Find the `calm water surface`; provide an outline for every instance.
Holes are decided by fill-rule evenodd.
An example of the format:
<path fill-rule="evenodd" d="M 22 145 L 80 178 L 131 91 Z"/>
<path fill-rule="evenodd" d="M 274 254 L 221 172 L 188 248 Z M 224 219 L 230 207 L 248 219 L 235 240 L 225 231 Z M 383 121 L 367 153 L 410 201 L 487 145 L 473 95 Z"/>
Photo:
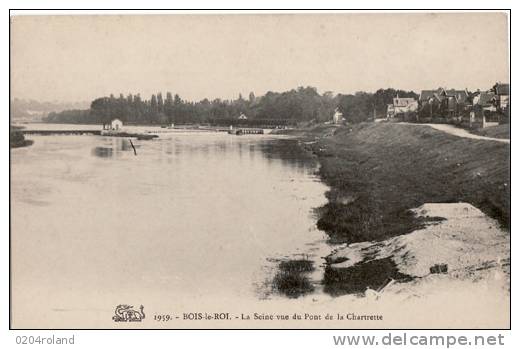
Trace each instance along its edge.
<path fill-rule="evenodd" d="M 13 287 L 14 303 L 28 311 L 32 306 L 36 315 L 51 317 L 53 313 L 110 312 L 119 302 L 196 311 L 193 307 L 218 302 L 274 302 L 283 296 L 271 292 L 269 283 L 279 259 L 304 257 L 314 260 L 318 268 L 313 277 L 318 281 L 322 272 L 320 265 L 329 248 L 325 243 L 326 236 L 316 229 L 312 209 L 324 204 L 326 187 L 315 175 L 317 164 L 300 153 L 294 140 L 271 136 L 232 136 L 220 133 L 197 133 L 185 134 L 172 132 L 152 141 L 133 141 L 137 151 L 136 157 L 127 139 L 96 136 L 27 136 L 36 142 L 30 147 L 11 150 L 11 163 Z"/>

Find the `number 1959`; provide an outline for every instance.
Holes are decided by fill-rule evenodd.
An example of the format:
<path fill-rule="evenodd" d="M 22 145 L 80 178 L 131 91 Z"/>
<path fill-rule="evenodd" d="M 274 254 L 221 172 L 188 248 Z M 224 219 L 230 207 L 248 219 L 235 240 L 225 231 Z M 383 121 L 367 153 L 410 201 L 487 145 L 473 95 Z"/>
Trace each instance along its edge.
<path fill-rule="evenodd" d="M 154 316 L 154 320 L 157 321 L 163 322 L 170 321 L 174 319 L 174 317 L 168 314 L 155 314 Z"/>

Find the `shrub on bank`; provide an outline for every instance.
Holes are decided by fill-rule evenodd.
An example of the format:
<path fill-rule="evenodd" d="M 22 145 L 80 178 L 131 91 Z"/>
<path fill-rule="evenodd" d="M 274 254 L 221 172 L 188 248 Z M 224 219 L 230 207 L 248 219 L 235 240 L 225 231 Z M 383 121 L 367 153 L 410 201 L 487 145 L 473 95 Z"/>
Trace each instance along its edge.
<path fill-rule="evenodd" d="M 10 148 L 14 148 L 26 146 L 30 145 L 34 142 L 31 140 L 26 140 L 22 132 L 18 131 L 13 131 L 13 129 L 10 133 Z"/>

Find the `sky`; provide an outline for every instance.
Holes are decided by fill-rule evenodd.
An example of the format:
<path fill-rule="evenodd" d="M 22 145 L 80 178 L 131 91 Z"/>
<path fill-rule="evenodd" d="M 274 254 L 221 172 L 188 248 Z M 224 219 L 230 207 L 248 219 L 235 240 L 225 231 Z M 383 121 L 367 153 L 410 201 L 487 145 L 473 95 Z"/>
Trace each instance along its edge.
<path fill-rule="evenodd" d="M 390 87 L 417 91 L 440 87 L 478 89 L 489 89 L 496 81 L 509 82 L 508 18 L 505 13 L 358 14 L 293 14 L 225 15 L 57 16 L 11 16 L 11 98 L 66 102 L 87 101 L 103 96 L 136 93 L 147 99 L 154 93 L 170 91 L 187 100 L 215 99 L 237 99 L 240 92 L 246 98 L 251 91 L 258 96 L 270 91 L 283 91 L 302 86 L 315 86 L 319 92 L 352 93 L 359 91 L 373 92 L 380 88 Z"/>

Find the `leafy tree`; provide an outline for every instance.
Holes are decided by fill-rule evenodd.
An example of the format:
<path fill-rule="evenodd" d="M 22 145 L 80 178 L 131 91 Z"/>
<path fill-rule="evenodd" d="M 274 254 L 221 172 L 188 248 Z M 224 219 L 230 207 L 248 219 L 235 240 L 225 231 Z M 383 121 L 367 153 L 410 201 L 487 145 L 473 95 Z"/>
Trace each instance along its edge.
<path fill-rule="evenodd" d="M 161 91 L 157 95 L 158 112 L 161 113 L 163 113 L 164 109 L 164 104 Z"/>
<path fill-rule="evenodd" d="M 155 95 L 156 94 L 152 94 L 150 102 L 151 119 L 152 123 L 156 118 L 158 113 L 158 106 L 157 99 Z"/>

